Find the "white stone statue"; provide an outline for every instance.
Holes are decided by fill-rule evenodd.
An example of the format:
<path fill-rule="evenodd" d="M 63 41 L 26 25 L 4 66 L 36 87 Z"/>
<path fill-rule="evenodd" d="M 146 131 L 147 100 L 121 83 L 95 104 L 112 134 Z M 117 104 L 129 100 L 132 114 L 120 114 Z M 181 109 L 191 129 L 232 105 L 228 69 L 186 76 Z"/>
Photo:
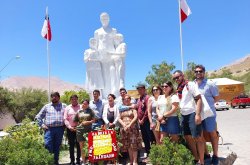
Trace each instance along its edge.
<path fill-rule="evenodd" d="M 124 83 L 125 75 L 125 65 L 126 47 L 126 43 L 123 42 L 123 35 L 121 34 L 116 34 L 115 38 L 114 39 L 115 44 L 116 48 L 115 52 L 110 54 L 112 55 L 111 56 L 114 61 L 116 73 L 117 80 L 116 78 L 116 83 L 119 84 L 119 89 L 125 86 L 125 81 Z"/>
<path fill-rule="evenodd" d="M 100 20 L 102 25 L 102 27 L 98 29 L 94 32 L 94 38 L 97 42 L 97 50 L 100 57 L 102 57 L 100 61 L 103 80 L 103 87 L 101 91 L 102 95 L 102 98 L 107 98 L 108 94 L 112 93 L 116 95 L 117 97 L 119 94 L 119 89 L 124 86 L 124 78 L 125 76 L 124 71 L 125 67 L 124 64 L 124 60 L 126 53 L 126 45 L 123 41 L 123 36 L 120 34 L 118 34 L 116 29 L 109 26 L 109 23 L 110 19 L 108 14 L 103 12 L 100 16 Z M 86 89 L 89 90 L 93 90 L 91 89 Z"/>
<path fill-rule="evenodd" d="M 90 48 L 84 51 L 84 61 L 86 64 L 86 89 L 90 92 L 91 92 L 96 89 L 99 89 L 100 91 L 104 89 L 104 82 L 103 78 L 102 71 L 101 63 L 102 57 L 97 50 L 97 40 L 93 38 L 90 38 L 89 43 Z"/>

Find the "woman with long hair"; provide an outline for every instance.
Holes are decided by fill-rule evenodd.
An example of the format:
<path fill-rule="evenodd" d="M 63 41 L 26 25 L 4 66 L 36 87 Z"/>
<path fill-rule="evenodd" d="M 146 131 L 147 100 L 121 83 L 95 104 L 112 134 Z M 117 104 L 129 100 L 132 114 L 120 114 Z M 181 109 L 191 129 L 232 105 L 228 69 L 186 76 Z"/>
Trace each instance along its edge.
<path fill-rule="evenodd" d="M 171 141 L 176 142 L 178 142 L 179 137 L 180 133 L 180 124 L 179 119 L 177 115 L 177 111 L 179 106 L 179 100 L 178 96 L 174 93 L 174 90 L 172 82 L 168 81 L 168 82 L 163 83 L 162 87 L 163 91 L 164 94 L 159 96 L 158 100 L 157 101 L 158 104 L 156 109 L 158 117 L 158 121 L 160 122 L 160 142 L 162 143 L 163 138 L 167 136 L 170 137 Z"/>
<path fill-rule="evenodd" d="M 158 97 L 161 95 L 162 95 L 162 90 L 160 86 L 154 86 L 151 88 L 151 92 L 152 96 L 149 98 L 148 103 L 148 116 L 150 124 L 150 128 L 153 132 L 155 137 L 156 144 L 160 144 L 160 122 L 157 120 L 158 118 L 156 110 Z"/>

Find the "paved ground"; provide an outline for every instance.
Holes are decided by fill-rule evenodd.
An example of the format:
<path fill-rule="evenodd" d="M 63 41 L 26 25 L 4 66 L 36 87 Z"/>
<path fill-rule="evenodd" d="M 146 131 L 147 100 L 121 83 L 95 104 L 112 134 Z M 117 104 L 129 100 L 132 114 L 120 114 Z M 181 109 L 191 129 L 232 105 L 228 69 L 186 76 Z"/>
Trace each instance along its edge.
<path fill-rule="evenodd" d="M 234 165 L 249 165 L 250 163 L 250 107 L 249 107 L 245 109 L 231 109 L 227 111 L 217 111 L 217 115 L 218 129 L 224 141 L 224 146 L 220 145 L 219 150 L 220 151 L 223 149 L 227 148 L 232 151 L 236 153 L 238 157 L 234 163 Z"/>

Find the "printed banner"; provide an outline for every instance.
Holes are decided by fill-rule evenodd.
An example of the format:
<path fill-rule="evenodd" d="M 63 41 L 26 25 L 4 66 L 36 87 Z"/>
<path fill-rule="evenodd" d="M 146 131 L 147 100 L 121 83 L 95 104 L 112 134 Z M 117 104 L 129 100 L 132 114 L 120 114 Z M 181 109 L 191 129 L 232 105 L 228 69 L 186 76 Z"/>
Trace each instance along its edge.
<path fill-rule="evenodd" d="M 113 130 L 103 130 L 101 131 L 97 131 L 89 132 L 88 137 L 88 149 L 89 161 L 92 162 L 96 162 L 102 160 L 106 160 L 115 159 L 117 156 L 117 151 L 116 132 Z"/>

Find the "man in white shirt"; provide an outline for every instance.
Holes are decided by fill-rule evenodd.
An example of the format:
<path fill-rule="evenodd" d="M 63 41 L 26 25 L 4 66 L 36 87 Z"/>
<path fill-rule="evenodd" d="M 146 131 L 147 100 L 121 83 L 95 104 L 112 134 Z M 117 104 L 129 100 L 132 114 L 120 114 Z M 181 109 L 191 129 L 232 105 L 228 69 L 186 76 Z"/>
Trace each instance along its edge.
<path fill-rule="evenodd" d="M 201 114 L 202 102 L 200 93 L 197 84 L 196 86 L 193 82 L 189 82 L 185 80 L 182 71 L 178 70 L 176 70 L 173 74 L 173 79 L 178 85 L 177 90 L 177 94 L 179 97 L 180 101 L 180 105 L 182 117 L 182 124 L 184 137 L 187 143 L 189 148 L 194 156 L 196 165 L 200 165 L 204 164 L 204 140 L 202 134 L 202 125 Z"/>

